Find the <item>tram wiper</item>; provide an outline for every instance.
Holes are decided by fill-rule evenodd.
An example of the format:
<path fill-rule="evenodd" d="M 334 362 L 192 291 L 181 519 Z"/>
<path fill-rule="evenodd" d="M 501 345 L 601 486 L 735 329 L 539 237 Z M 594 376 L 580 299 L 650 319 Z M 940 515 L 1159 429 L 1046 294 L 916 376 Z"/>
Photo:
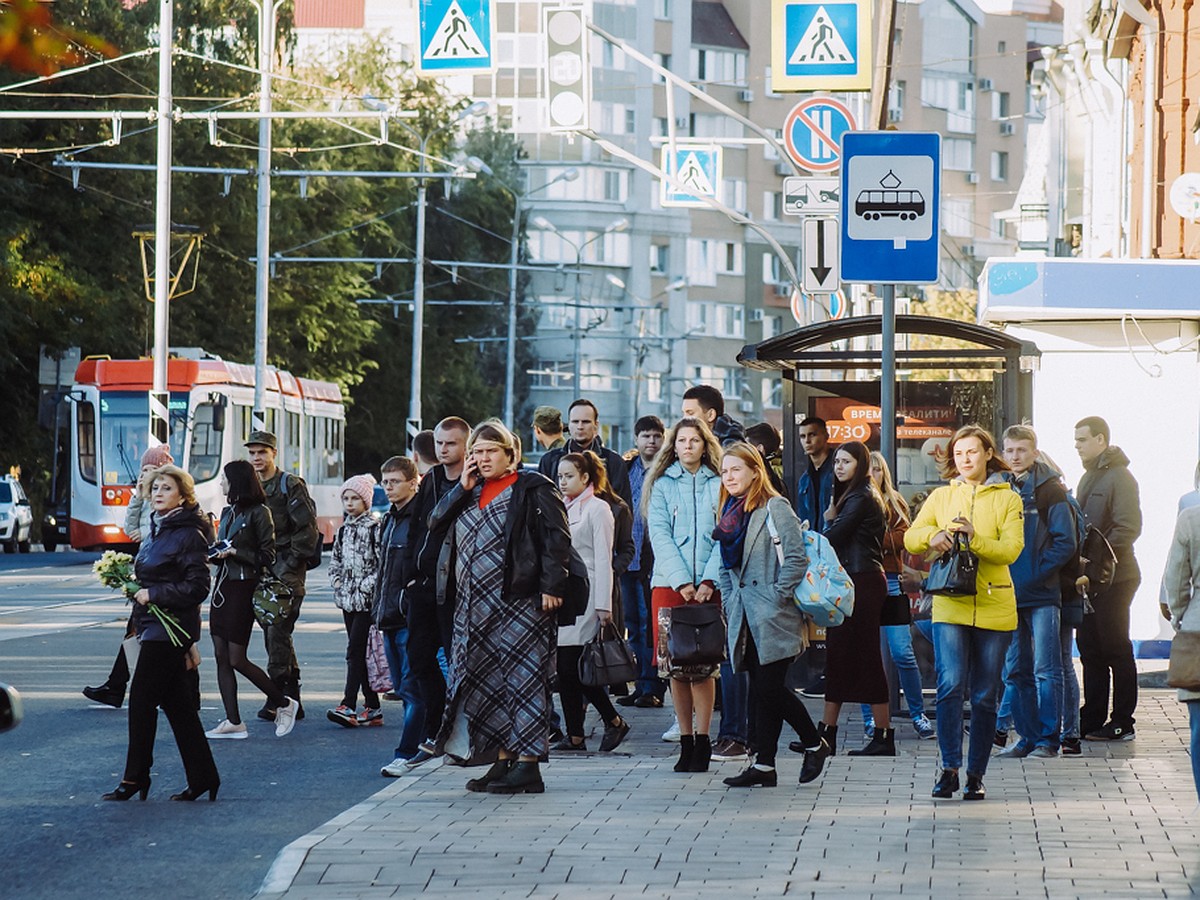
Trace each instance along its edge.
<path fill-rule="evenodd" d="M 128 456 L 125 448 L 123 442 L 119 441 L 116 444 L 120 460 L 124 466 L 128 475 L 130 484 L 136 485 L 138 480 Z"/>

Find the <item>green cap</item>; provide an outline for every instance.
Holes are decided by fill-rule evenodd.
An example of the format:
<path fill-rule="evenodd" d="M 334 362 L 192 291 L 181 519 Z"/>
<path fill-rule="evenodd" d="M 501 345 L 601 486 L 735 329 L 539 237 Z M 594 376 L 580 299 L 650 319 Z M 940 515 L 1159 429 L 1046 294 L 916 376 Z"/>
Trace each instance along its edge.
<path fill-rule="evenodd" d="M 274 450 L 278 449 L 276 434 L 266 431 L 252 431 L 244 444 L 245 448 L 257 445 L 265 446 Z"/>

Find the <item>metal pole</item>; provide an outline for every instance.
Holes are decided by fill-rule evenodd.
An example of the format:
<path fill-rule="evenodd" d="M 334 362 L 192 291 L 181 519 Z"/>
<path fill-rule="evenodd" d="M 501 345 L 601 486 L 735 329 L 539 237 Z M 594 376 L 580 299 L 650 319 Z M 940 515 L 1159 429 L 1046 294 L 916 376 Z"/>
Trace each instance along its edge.
<path fill-rule="evenodd" d="M 407 427 L 410 443 L 421 429 L 422 412 L 421 403 L 423 348 L 424 294 L 425 288 L 424 274 L 425 256 L 427 189 L 425 178 L 418 180 L 417 202 L 416 245 L 413 301 L 413 329 L 411 359 L 411 386 L 409 416 Z M 420 140 L 419 173 L 424 174 L 427 166 L 426 153 L 427 137 Z"/>
<path fill-rule="evenodd" d="M 271 158 L 272 122 L 271 117 L 271 68 L 274 43 L 276 0 L 257 0 L 259 15 L 259 60 L 260 78 L 258 158 L 255 319 L 255 385 L 253 411 L 253 429 L 266 430 L 266 405 L 270 260 Z"/>
<path fill-rule="evenodd" d="M 155 288 L 153 366 L 150 426 L 150 446 L 167 442 L 169 424 L 161 413 L 167 388 L 167 377 L 170 282 L 171 205 L 172 105 L 173 0 L 160 0 L 159 51 L 159 85 L 157 109 L 157 147 L 155 245 Z M 158 395 L 158 404 L 153 395 Z"/>
<path fill-rule="evenodd" d="M 582 272 L 579 271 L 582 264 L 582 246 L 576 248 L 575 306 L 574 329 L 573 376 L 573 386 L 576 398 L 583 396 L 583 390 L 581 384 L 581 351 L 582 331 L 580 322 L 582 309 L 581 300 L 581 286 Z"/>
<path fill-rule="evenodd" d="M 896 433 L 895 429 L 896 413 L 895 395 L 896 391 L 895 306 L 895 286 L 891 284 L 881 285 L 882 311 L 882 365 L 880 385 L 881 433 L 880 445 L 882 454 L 887 461 L 892 471 L 896 472 Z"/>
<path fill-rule="evenodd" d="M 515 382 L 517 323 L 517 283 L 519 247 L 519 238 L 521 218 L 521 196 L 514 191 L 514 213 L 511 239 L 509 281 L 507 337 L 504 407 L 504 423 L 511 431 L 514 427 L 515 408 Z"/>

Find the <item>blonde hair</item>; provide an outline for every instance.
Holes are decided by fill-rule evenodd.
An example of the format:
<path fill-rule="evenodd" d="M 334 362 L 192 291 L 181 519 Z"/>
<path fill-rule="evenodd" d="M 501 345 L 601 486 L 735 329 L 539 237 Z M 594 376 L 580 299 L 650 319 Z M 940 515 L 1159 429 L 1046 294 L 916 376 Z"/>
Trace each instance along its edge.
<path fill-rule="evenodd" d="M 185 504 L 193 505 L 197 503 L 195 492 L 195 483 L 193 477 L 186 471 L 179 467 L 172 464 L 167 464 L 152 471 L 147 480 L 152 485 L 153 481 L 161 477 L 171 478 L 176 484 Z"/>
<path fill-rule="evenodd" d="M 891 510 L 893 517 L 899 519 L 905 524 L 911 524 L 909 507 L 903 496 L 896 490 L 887 461 L 879 451 L 870 451 L 869 458 L 872 466 L 878 466 L 881 471 L 880 484 L 877 486 L 887 508 Z"/>
<path fill-rule="evenodd" d="M 744 511 L 748 513 L 762 506 L 766 506 L 770 498 L 780 496 L 772 484 L 768 475 L 765 462 L 757 448 L 747 442 L 735 442 L 723 448 L 723 458 L 732 456 L 742 460 L 753 473 L 754 479 L 745 496 Z M 723 483 L 720 490 L 719 509 L 723 509 L 730 496 Z"/>
<path fill-rule="evenodd" d="M 700 434 L 704 447 L 701 465 L 706 466 L 715 474 L 719 476 L 719 467 L 722 454 L 721 446 L 706 423 L 700 419 L 693 417 L 683 417 L 666 432 L 662 446 L 646 474 L 642 492 L 642 504 L 643 513 L 648 512 L 650 499 L 654 482 L 678 459 L 673 445 L 680 429 L 689 428 Z"/>

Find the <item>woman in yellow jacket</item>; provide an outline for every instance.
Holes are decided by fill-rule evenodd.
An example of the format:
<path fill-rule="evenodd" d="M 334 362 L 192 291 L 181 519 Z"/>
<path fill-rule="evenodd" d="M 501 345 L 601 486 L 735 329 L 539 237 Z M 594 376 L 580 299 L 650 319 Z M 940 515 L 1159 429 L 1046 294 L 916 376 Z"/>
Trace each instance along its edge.
<path fill-rule="evenodd" d="M 958 790 L 963 738 L 962 713 L 964 691 L 969 690 L 971 721 L 964 800 L 981 800 L 985 798 L 984 779 L 996 724 L 996 703 L 1005 655 L 1017 623 L 1016 598 L 1008 566 L 1017 560 L 1024 544 L 1022 500 L 1000 473 L 1010 468 L 1001 456 L 991 434 L 975 424 L 961 427 L 950 441 L 941 472 L 951 483 L 933 491 L 905 536 L 905 546 L 911 553 L 937 556 L 952 548 L 954 532 L 965 534 L 979 559 L 975 595 L 964 596 L 934 595 L 932 616 L 937 684 L 937 732 L 943 769 L 931 795 L 935 798 L 950 798 Z"/>

